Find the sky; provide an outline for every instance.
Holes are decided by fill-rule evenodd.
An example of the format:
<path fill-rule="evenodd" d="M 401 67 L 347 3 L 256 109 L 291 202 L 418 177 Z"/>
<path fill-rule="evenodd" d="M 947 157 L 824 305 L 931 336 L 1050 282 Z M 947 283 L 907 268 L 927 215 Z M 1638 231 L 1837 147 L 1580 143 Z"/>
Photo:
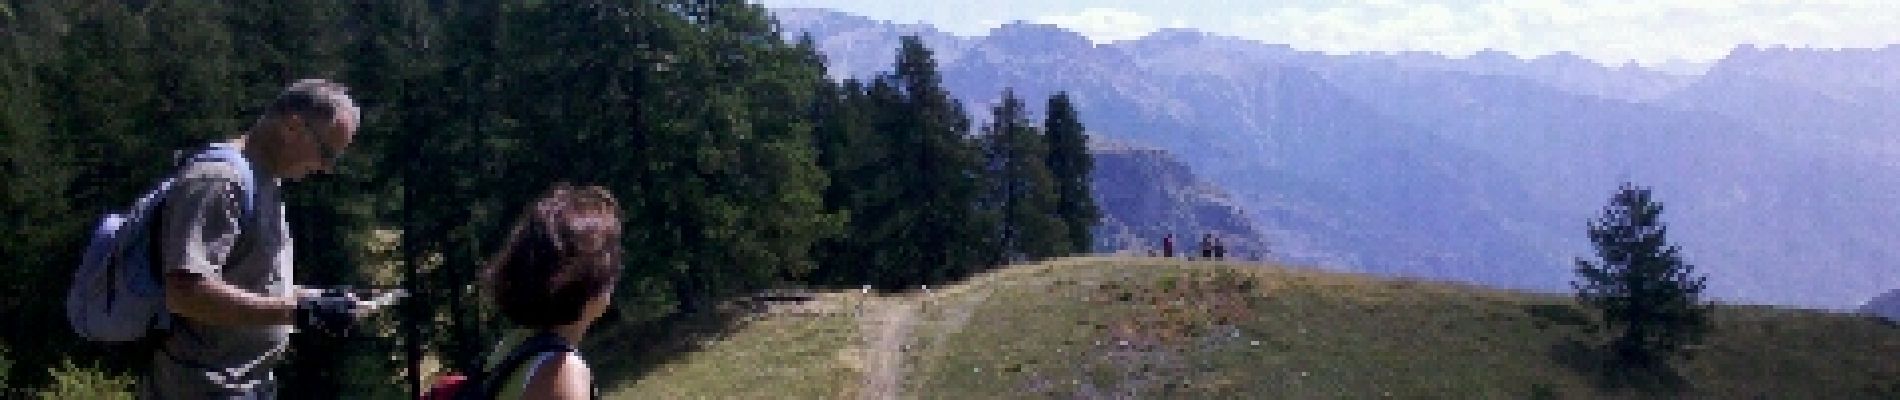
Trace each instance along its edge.
<path fill-rule="evenodd" d="M 1566 51 L 1612 66 L 1630 61 L 1653 66 L 1673 61 L 1701 63 L 1720 59 L 1739 44 L 1809 48 L 1876 48 L 1900 42 L 1900 0 L 1667 0 L 1645 1 L 1601 0 L 1489 0 L 1483 1 L 1407 0 L 1032 0 L 760 0 L 767 8 L 826 8 L 898 23 L 927 23 L 954 34 L 977 37 L 1006 22 L 1025 21 L 1057 25 L 1083 34 L 1098 43 L 1135 39 L 1161 28 L 1185 28 L 1332 53 L 1421 50 L 1461 56 L 1485 49 L 1505 51 L 1526 58 Z"/>

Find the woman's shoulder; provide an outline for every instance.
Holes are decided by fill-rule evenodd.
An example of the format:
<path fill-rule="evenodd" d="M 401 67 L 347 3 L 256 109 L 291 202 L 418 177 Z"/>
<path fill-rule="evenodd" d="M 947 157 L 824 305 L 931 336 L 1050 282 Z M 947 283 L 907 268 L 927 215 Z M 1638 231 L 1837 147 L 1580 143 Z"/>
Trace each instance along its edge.
<path fill-rule="evenodd" d="M 526 388 L 523 398 L 574 399 L 587 399 L 591 394 L 591 370 L 577 352 L 561 352 L 548 357 L 531 378 Z"/>

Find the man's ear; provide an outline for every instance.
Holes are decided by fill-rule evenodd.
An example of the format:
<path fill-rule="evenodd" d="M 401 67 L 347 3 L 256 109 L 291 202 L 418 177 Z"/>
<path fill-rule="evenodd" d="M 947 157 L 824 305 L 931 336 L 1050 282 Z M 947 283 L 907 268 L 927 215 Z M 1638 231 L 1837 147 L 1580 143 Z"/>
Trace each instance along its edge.
<path fill-rule="evenodd" d="M 303 117 L 294 113 L 290 113 L 283 116 L 279 117 L 279 126 L 277 126 L 280 135 L 288 135 L 288 131 L 295 129 L 300 130 L 307 129 L 307 126 L 304 122 Z M 299 134 L 310 134 L 306 132 L 299 132 Z"/>

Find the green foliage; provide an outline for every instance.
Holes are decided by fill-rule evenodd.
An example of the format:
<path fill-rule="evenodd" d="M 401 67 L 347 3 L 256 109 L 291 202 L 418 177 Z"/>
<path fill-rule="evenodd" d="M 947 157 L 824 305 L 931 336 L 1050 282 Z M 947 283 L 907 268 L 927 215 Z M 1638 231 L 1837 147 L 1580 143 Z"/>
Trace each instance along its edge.
<path fill-rule="evenodd" d="M 52 378 L 51 384 L 38 392 L 38 397 L 47 400 L 129 400 L 134 398 L 133 391 L 134 378 L 126 376 L 116 376 L 96 367 L 84 367 L 76 365 L 70 360 L 63 360 L 58 368 L 49 368 L 49 373 Z"/>
<path fill-rule="evenodd" d="M 1012 92 L 1006 90 L 1000 103 L 992 109 L 993 117 L 984 134 L 986 150 L 990 202 L 1000 220 L 996 227 L 996 262 L 1010 262 L 1039 259 L 1067 253 L 1072 243 L 1063 221 L 1058 213 L 1058 189 L 1048 167 L 1049 146 L 1043 134 L 1027 120 L 1024 104 Z"/>
<path fill-rule="evenodd" d="M 819 209 L 826 176 L 816 165 L 808 116 L 823 75 L 811 50 L 784 44 L 759 6 L 733 2 L 631 2 L 582 3 L 520 2 L 455 4 L 435 20 L 419 9 L 397 9 L 382 21 L 408 27 L 364 44 L 371 65 L 416 71 L 396 79 L 366 75 L 364 80 L 389 85 L 389 118 L 364 130 L 404 137 L 381 144 L 389 168 L 382 171 L 401 212 L 385 215 L 404 231 L 404 249 L 426 306 L 411 309 L 407 318 L 426 319 L 442 314 L 450 321 L 424 336 L 442 341 L 455 366 L 471 368 L 499 323 L 470 285 L 482 261 L 492 255 L 521 206 L 557 180 L 607 186 L 619 197 L 626 221 L 627 266 L 616 299 L 619 321 L 636 324 L 673 313 L 705 311 L 716 301 L 804 275 L 816 264 L 809 251 L 836 223 Z M 439 255 L 440 265 L 419 266 Z"/>
<path fill-rule="evenodd" d="M 1046 109 L 1047 114 L 1043 127 L 1046 133 L 1049 150 L 1047 160 L 1049 170 L 1055 183 L 1057 199 L 1057 214 L 1068 230 L 1069 245 L 1067 249 L 1072 252 L 1088 252 L 1094 250 L 1091 228 L 1098 224 L 1101 214 L 1092 194 L 1091 179 L 1093 168 L 1092 157 L 1088 150 L 1088 137 L 1070 97 L 1066 92 L 1059 92 L 1049 98 Z"/>
<path fill-rule="evenodd" d="M 967 274 L 997 260 L 990 240 L 997 222 L 992 210 L 983 208 L 986 191 L 982 143 L 970 133 L 970 118 L 942 85 L 932 53 L 915 36 L 903 39 L 892 72 L 865 83 L 848 79 L 834 89 L 823 89 L 815 107 L 818 125 L 813 139 L 819 151 L 817 162 L 832 179 L 823 194 L 825 208 L 843 220 L 838 234 L 818 243 L 822 266 L 814 273 L 813 281 L 832 284 L 870 284 L 889 289 L 944 281 Z"/>
<path fill-rule="evenodd" d="M 1589 235 L 1597 250 L 1598 262 L 1578 259 L 1576 272 L 1582 280 L 1573 283 L 1581 302 L 1597 309 L 1615 337 L 1608 345 L 1617 362 L 1636 367 L 1660 367 L 1688 346 L 1700 343 L 1708 331 L 1710 306 L 1701 299 L 1707 277 L 1695 275 L 1694 267 L 1682 261 L 1679 248 L 1666 242 L 1666 230 L 1660 221 L 1663 205 L 1651 199 L 1650 189 L 1625 183 L 1616 193 L 1601 217 L 1590 224 Z"/>
<path fill-rule="evenodd" d="M 71 168 L 61 168 L 64 157 L 52 150 L 55 144 L 47 135 L 47 114 L 36 97 L 42 83 L 30 72 L 47 54 L 33 52 L 39 45 L 12 34 L 14 29 L 32 27 L 11 24 L 18 21 L 5 21 L 7 34 L 0 42 L 0 115 L 0 259 L 7 259 L 13 267 L 0 269 L 0 315 L 0 340 L 16 348 L 65 348 L 71 341 L 47 341 L 21 337 L 47 335 L 46 321 L 63 321 L 63 297 L 40 291 L 45 287 L 63 285 L 67 277 L 66 269 L 39 266 L 64 265 L 77 257 L 63 257 L 75 251 L 80 225 L 88 222 L 73 217 L 72 205 L 63 194 L 74 174 Z M 41 373 L 37 367 L 0 371 L 0 388 L 37 386 L 37 381 L 20 376 Z M 35 354 L 15 354 L 10 358 L 14 364 L 29 366 L 52 365 L 58 357 Z"/>
<path fill-rule="evenodd" d="M 818 123 L 813 138 L 818 155 L 817 163 L 830 179 L 823 193 L 824 211 L 838 216 L 840 225 L 834 235 L 822 239 L 815 245 L 815 253 L 820 255 L 818 269 L 808 278 L 814 282 L 839 285 L 878 282 L 877 275 L 886 268 L 871 262 L 879 244 L 888 239 L 878 235 L 875 229 L 884 212 L 894 209 L 892 190 L 894 177 L 881 169 L 892 152 L 885 137 L 876 134 L 877 123 L 875 119 L 877 107 L 864 83 L 854 80 L 846 80 L 837 86 L 821 85 L 818 89 L 819 95 L 813 109 L 813 117 Z"/>
<path fill-rule="evenodd" d="M 2 342 L 0 344 L 0 377 L 8 377 L 13 364 L 12 360 L 8 358 L 7 349 Z M 0 393 L 7 393 L 9 386 L 6 379 L 0 379 Z"/>
<path fill-rule="evenodd" d="M 901 41 L 893 73 L 882 78 L 893 92 L 894 98 L 873 94 L 875 101 L 887 101 L 881 109 L 889 124 L 879 130 L 890 137 L 893 153 L 885 171 L 895 177 L 897 192 L 895 198 L 900 207 L 879 231 L 895 233 L 885 265 L 903 268 L 898 275 L 907 283 L 941 282 L 974 270 L 986 260 L 983 233 L 989 230 L 979 211 L 981 157 L 979 146 L 970 134 L 970 120 L 960 104 L 944 88 L 933 54 L 917 36 L 906 36 Z"/>

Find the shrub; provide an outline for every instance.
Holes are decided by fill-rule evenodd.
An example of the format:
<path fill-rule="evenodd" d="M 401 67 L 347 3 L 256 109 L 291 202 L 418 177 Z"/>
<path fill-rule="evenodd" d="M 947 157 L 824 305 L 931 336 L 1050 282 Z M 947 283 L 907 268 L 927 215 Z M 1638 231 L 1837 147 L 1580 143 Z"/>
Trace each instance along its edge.
<path fill-rule="evenodd" d="M 41 399 L 50 400 L 134 400 L 133 389 L 134 379 L 126 376 L 116 376 L 90 365 L 84 367 L 76 365 L 70 360 L 64 360 L 58 368 L 51 370 L 52 383 L 38 393 Z"/>

